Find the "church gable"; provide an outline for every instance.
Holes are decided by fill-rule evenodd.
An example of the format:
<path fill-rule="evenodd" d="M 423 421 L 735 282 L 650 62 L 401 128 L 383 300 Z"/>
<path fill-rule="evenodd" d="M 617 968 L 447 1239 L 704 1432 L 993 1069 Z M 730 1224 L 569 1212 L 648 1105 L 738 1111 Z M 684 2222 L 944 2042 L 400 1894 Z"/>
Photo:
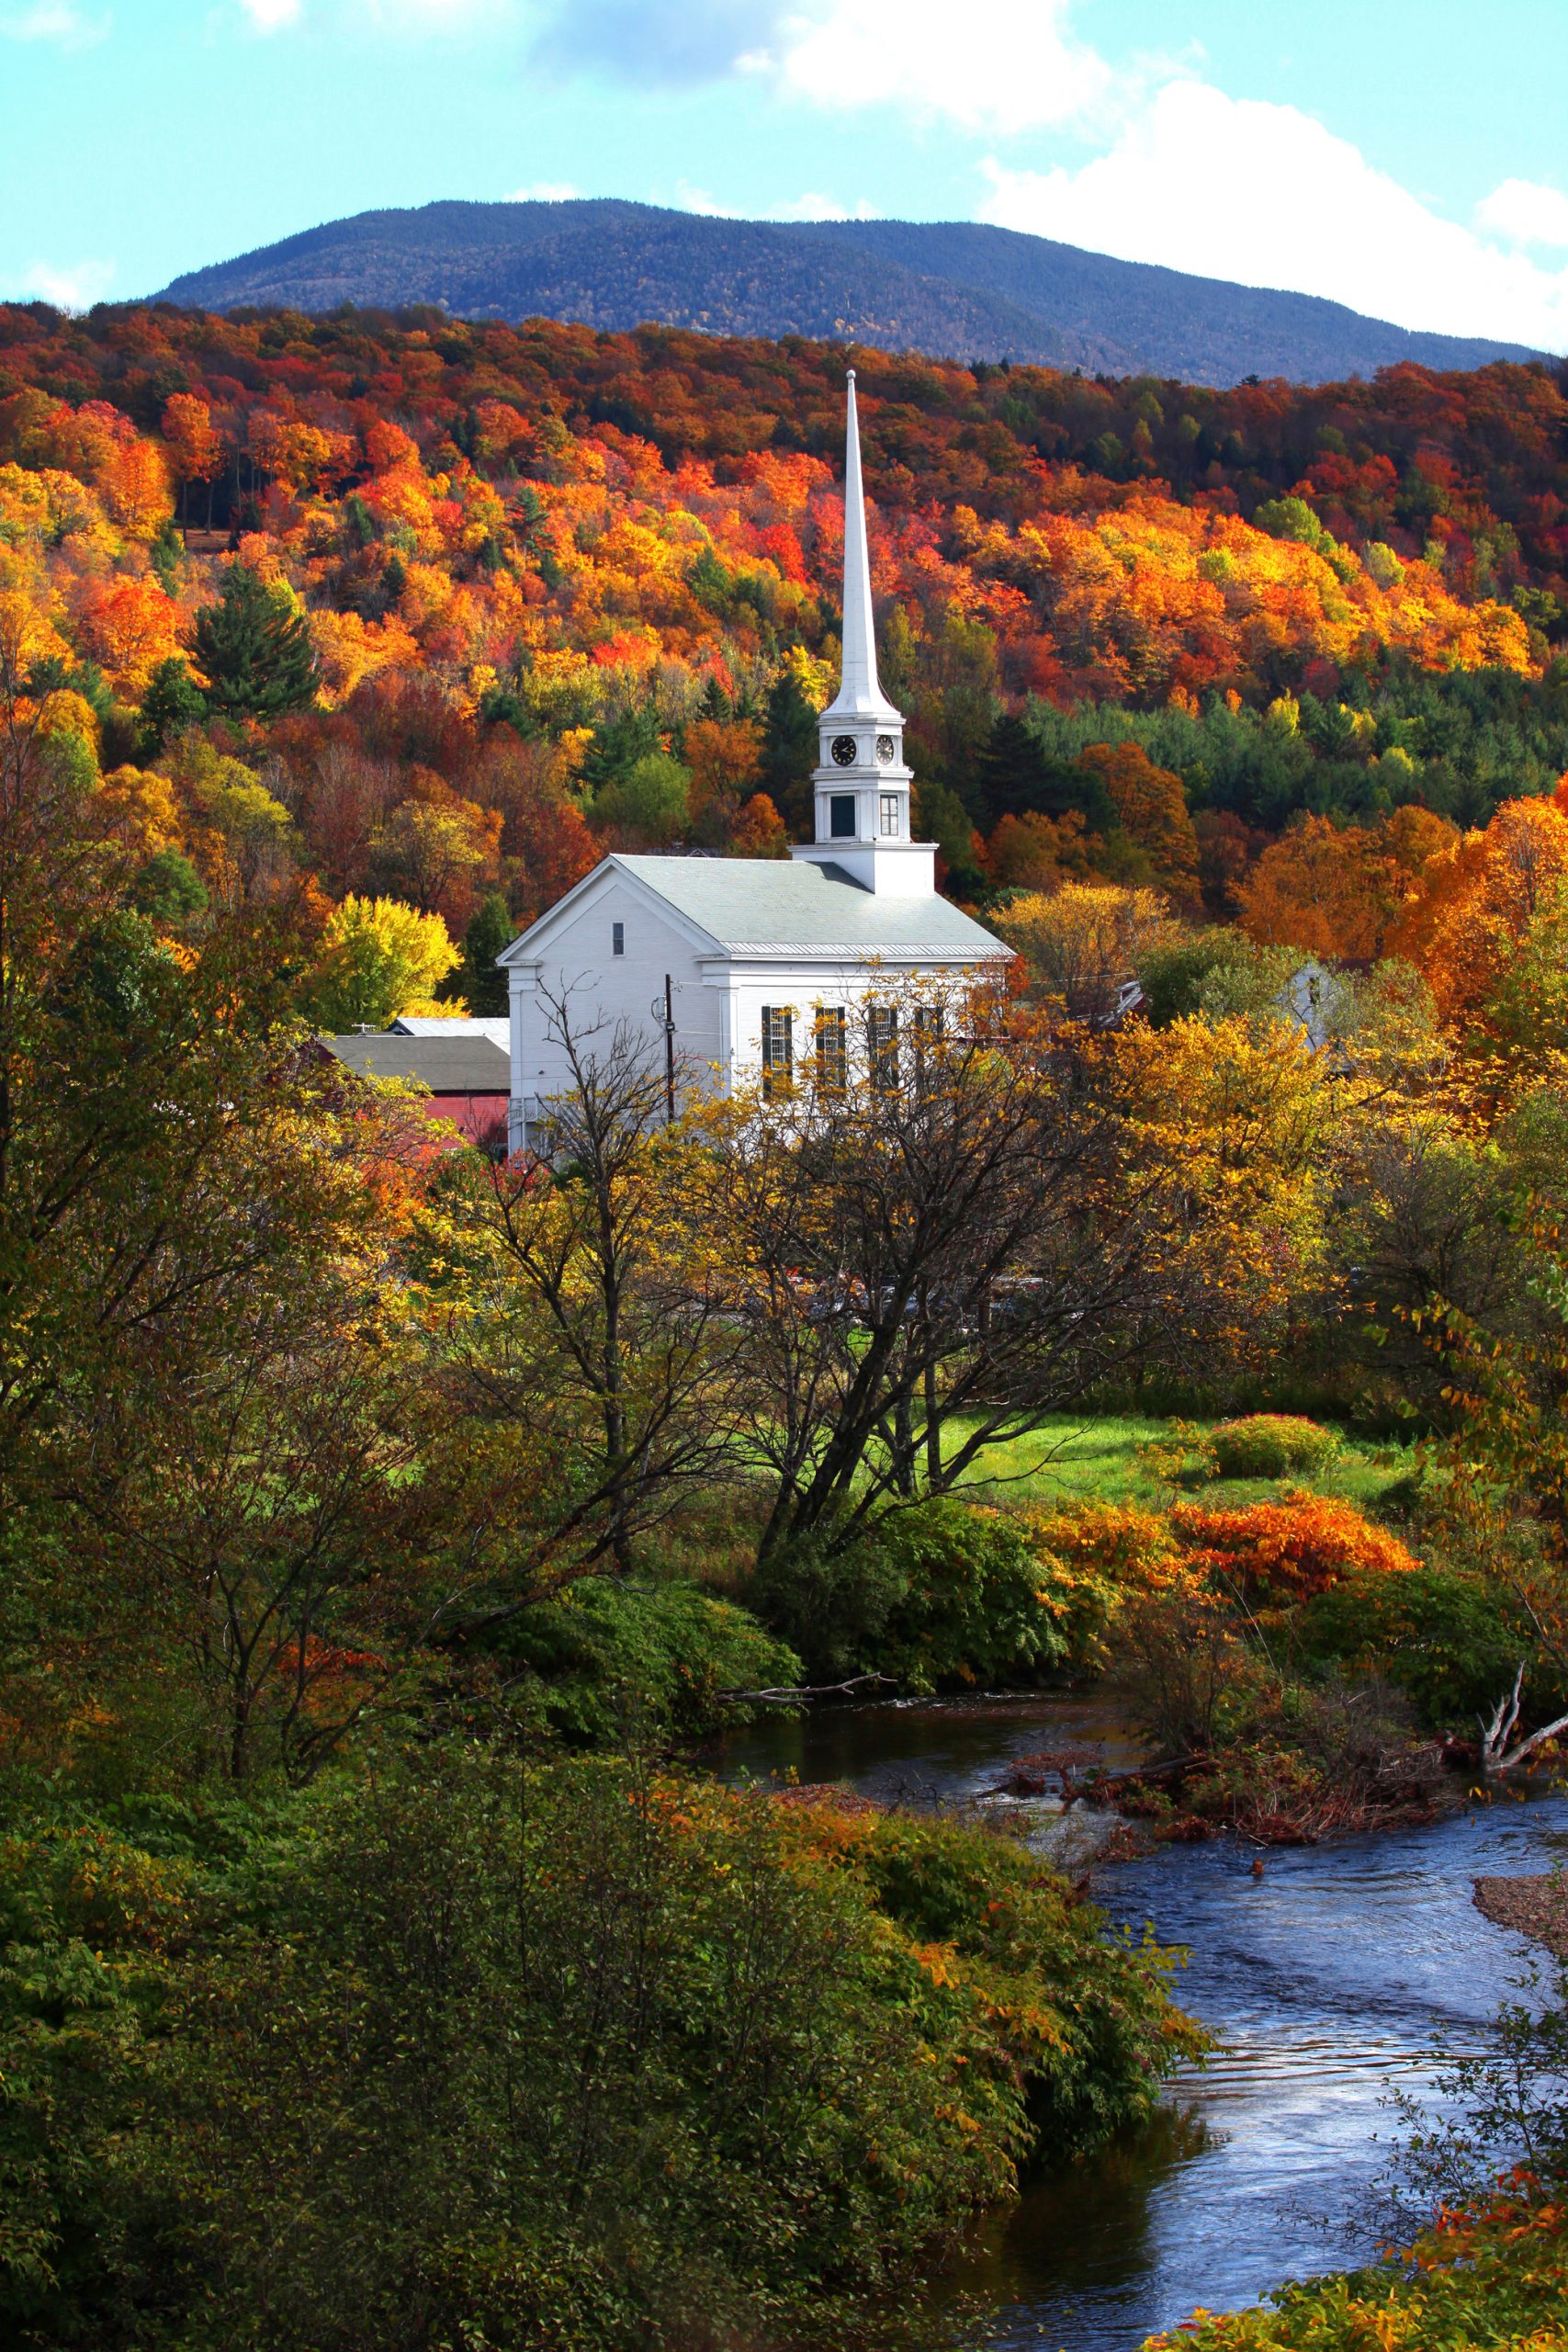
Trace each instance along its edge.
<path fill-rule="evenodd" d="M 502 967 L 525 967 L 568 952 L 591 951 L 596 956 L 625 955 L 636 932 L 654 924 L 694 957 L 721 953 L 721 944 L 620 855 L 606 858 L 504 950 L 497 960 Z M 660 865 L 681 861 L 645 860 L 644 865 Z M 615 931 L 617 922 L 622 926 L 618 946 Z"/>

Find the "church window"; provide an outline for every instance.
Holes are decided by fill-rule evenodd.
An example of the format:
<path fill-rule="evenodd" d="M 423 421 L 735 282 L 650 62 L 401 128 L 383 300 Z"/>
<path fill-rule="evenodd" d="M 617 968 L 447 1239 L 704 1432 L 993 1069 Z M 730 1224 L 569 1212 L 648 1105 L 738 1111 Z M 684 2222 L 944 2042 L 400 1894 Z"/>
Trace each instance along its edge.
<path fill-rule="evenodd" d="M 897 1009 L 892 1007 L 872 1007 L 868 1023 L 870 1071 L 873 1085 L 880 1091 L 888 1091 L 897 1088 L 899 1072 Z"/>
<path fill-rule="evenodd" d="M 787 1092 L 793 1082 L 793 1016 L 791 1008 L 764 1006 L 761 1017 L 762 1072 L 763 1092 L 766 1097 Z"/>
<path fill-rule="evenodd" d="M 829 801 L 829 834 L 831 839 L 852 839 L 855 837 L 856 824 L 855 799 L 853 794 L 831 795 Z"/>
<path fill-rule="evenodd" d="M 944 1014 L 942 1006 L 919 1005 L 915 1008 L 913 1020 L 914 1084 L 917 1093 L 924 1097 L 933 1080 L 935 1063 L 939 1057 L 944 1033 Z"/>
<path fill-rule="evenodd" d="M 900 831 L 899 812 L 899 797 L 895 794 L 885 794 L 880 797 L 880 830 L 884 836 L 896 835 Z"/>
<path fill-rule="evenodd" d="M 625 926 L 623 922 L 616 921 L 612 925 L 612 951 L 614 956 L 622 956 L 625 953 Z"/>
<path fill-rule="evenodd" d="M 846 1010 L 840 1006 L 818 1006 L 816 1012 L 815 1034 L 816 1079 L 818 1089 L 826 1094 L 842 1094 L 847 1076 Z"/>

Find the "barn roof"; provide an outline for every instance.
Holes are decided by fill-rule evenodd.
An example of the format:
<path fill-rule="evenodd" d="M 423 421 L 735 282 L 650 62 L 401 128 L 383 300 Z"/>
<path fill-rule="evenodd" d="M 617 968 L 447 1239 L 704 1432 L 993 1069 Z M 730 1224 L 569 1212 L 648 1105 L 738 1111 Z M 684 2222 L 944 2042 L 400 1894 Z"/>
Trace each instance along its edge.
<path fill-rule="evenodd" d="M 473 1037 L 485 1038 L 504 1051 L 509 1051 L 510 1022 L 506 1014 L 496 1016 L 472 1016 L 449 1019 L 429 1016 L 400 1015 L 389 1024 L 389 1034 L 409 1038 L 456 1039 Z"/>
<path fill-rule="evenodd" d="M 510 1087 L 510 1057 L 491 1040 L 473 1035 L 438 1037 L 357 1033 L 326 1037 L 322 1042 L 337 1060 L 362 1077 L 410 1081 L 425 1086 L 433 1094 L 508 1094 Z"/>

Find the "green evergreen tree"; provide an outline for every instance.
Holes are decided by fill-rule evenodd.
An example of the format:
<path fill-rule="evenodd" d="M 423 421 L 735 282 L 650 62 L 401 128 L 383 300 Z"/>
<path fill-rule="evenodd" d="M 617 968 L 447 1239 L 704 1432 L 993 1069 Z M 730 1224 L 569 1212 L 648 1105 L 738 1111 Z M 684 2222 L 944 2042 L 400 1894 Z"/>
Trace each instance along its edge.
<path fill-rule="evenodd" d="M 274 718 L 313 702 L 321 683 L 305 624 L 280 592 L 269 586 L 248 565 L 230 564 L 220 602 L 197 613 L 195 633 L 196 660 L 208 679 L 207 698 L 212 708 L 230 718 Z"/>
<path fill-rule="evenodd" d="M 597 727 L 580 770 L 581 785 L 595 795 L 608 786 L 618 782 L 647 755 L 659 753 L 661 748 L 658 710 L 652 703 L 626 710 Z"/>
<path fill-rule="evenodd" d="M 984 887 L 985 877 L 974 857 L 972 820 L 960 797 L 942 783 L 916 781 L 916 814 L 919 836 L 935 842 L 947 870 L 947 888 L 959 898 L 974 898 Z"/>
<path fill-rule="evenodd" d="M 987 833 L 1001 817 L 1033 812 L 1057 817 L 1074 808 L 1082 812 L 1089 831 L 1105 834 L 1116 825 L 1115 814 L 1102 779 L 1047 752 L 1024 718 L 1005 711 L 998 717 L 976 766 L 976 820 Z"/>
<path fill-rule="evenodd" d="M 176 656 L 162 662 L 153 672 L 143 697 L 141 715 L 140 754 L 144 760 L 153 757 L 189 726 L 199 724 L 208 715 L 208 701 L 196 684 L 184 659 Z"/>
<path fill-rule="evenodd" d="M 813 810 L 810 776 L 818 758 L 818 713 L 794 677 L 786 673 L 777 678 L 769 691 L 763 732 L 761 786 L 774 801 L 793 839 L 809 838 Z"/>
<path fill-rule="evenodd" d="M 496 1016 L 508 1011 L 508 976 L 497 966 L 496 958 L 517 933 L 505 896 L 497 891 L 485 897 L 470 920 L 465 932 L 462 962 L 440 992 L 462 996 L 473 1015 Z"/>

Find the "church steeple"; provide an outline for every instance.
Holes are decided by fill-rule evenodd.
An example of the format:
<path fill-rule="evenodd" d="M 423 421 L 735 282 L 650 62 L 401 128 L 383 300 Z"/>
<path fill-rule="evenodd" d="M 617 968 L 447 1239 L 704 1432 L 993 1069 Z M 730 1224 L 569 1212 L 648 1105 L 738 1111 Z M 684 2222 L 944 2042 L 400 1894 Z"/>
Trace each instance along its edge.
<path fill-rule="evenodd" d="M 791 854 L 819 864 L 833 861 L 872 890 L 922 894 L 935 888 L 931 846 L 912 842 L 910 828 L 910 772 L 903 761 L 902 714 L 886 698 L 878 679 L 854 374 L 848 372 L 841 673 L 839 692 L 819 718 L 819 762 L 813 774 L 816 840 Z"/>
<path fill-rule="evenodd" d="M 846 441 L 841 661 L 840 686 L 837 696 L 822 715 L 823 725 L 863 719 L 901 728 L 902 716 L 883 695 L 877 674 L 874 614 L 860 449 L 854 370 L 848 370 Z"/>

